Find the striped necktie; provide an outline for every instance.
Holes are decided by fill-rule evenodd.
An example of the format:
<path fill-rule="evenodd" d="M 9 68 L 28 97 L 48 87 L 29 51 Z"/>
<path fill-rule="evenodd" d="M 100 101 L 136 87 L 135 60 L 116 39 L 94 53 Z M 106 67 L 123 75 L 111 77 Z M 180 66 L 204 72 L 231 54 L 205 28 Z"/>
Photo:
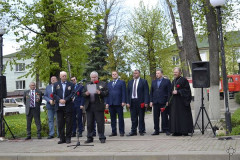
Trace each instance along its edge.
<path fill-rule="evenodd" d="M 34 104 L 34 90 L 32 90 L 31 98 L 30 103 L 30 107 L 35 107 Z"/>

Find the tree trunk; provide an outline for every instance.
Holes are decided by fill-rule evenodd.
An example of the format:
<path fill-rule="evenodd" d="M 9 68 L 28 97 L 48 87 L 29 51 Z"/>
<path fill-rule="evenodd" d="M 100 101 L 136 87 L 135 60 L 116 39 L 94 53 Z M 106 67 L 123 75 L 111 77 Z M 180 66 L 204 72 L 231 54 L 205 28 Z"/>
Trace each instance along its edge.
<path fill-rule="evenodd" d="M 180 17 L 182 29 L 183 37 L 183 46 L 187 56 L 187 58 L 190 64 L 191 69 L 192 67 L 192 62 L 201 61 L 200 55 L 199 52 L 197 45 L 192 19 L 190 8 L 190 0 L 177 0 L 177 4 L 178 10 Z"/>
<path fill-rule="evenodd" d="M 209 45 L 209 53 L 210 73 L 210 83 L 209 102 L 209 115 L 212 120 L 220 120 L 220 106 L 219 83 L 219 56 L 218 39 L 217 24 L 216 19 L 216 15 L 214 11 L 214 9 L 210 4 L 209 0 L 205 0 L 204 4 L 206 20 L 207 20 L 208 39 Z"/>
<path fill-rule="evenodd" d="M 183 47 L 180 41 L 177 30 L 175 19 L 175 17 L 172 10 L 172 5 L 169 0 L 166 0 L 169 10 L 172 21 L 172 32 L 177 46 L 179 50 L 179 55 L 181 63 L 181 67 L 183 72 L 183 76 L 186 77 L 190 77 L 189 68 L 189 66 L 187 60 L 186 52 L 185 52 Z"/>
<path fill-rule="evenodd" d="M 50 65 L 56 65 L 56 66 L 50 73 L 50 78 L 51 76 L 55 76 L 59 77 L 60 70 L 62 67 L 62 58 L 60 52 L 59 42 L 60 41 L 56 40 L 56 37 L 52 37 L 54 33 L 56 34 L 58 30 L 58 26 L 54 16 L 55 14 L 55 9 L 53 4 L 53 0 L 44 0 L 43 6 L 45 10 L 46 11 L 44 15 L 46 19 L 46 21 L 44 21 L 45 33 L 45 39 L 48 43 L 47 47 L 53 55 L 54 56 L 50 56 Z"/>

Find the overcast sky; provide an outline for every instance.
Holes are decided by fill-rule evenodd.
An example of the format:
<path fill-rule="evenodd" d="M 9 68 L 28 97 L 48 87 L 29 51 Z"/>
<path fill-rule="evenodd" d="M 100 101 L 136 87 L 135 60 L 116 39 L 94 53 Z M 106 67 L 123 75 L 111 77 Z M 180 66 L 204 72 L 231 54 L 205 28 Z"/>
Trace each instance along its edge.
<path fill-rule="evenodd" d="M 12 53 L 16 52 L 19 48 L 20 45 L 19 44 L 15 42 L 15 37 L 12 32 L 8 32 L 10 33 L 4 35 L 3 38 L 4 38 L 3 43 L 3 55 L 11 54 Z M 132 11 L 134 7 L 137 7 L 140 1 L 141 0 L 125 0 L 125 4 L 122 6 L 126 6 L 128 10 Z M 148 4 L 150 6 L 154 6 L 161 0 L 143 0 L 145 4 Z M 239 30 L 240 27 L 240 22 L 238 22 L 239 29 L 238 27 Z M 240 8 L 238 7 L 237 7 L 238 9 Z"/>

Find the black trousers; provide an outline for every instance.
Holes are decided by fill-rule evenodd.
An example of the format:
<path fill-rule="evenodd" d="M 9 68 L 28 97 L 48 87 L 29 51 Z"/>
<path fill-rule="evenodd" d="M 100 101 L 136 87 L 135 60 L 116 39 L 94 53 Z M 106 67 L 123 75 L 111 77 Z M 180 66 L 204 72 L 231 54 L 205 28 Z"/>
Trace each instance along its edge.
<path fill-rule="evenodd" d="M 111 105 L 109 108 L 109 109 L 111 120 L 112 133 L 115 134 L 117 134 L 117 130 L 116 117 L 118 114 L 118 118 L 119 130 L 120 134 L 124 134 L 125 133 L 124 120 L 123 107 L 120 105 Z"/>
<path fill-rule="evenodd" d="M 168 106 L 164 112 L 161 112 L 161 108 L 165 107 L 165 104 L 153 104 L 153 109 L 154 127 L 155 131 L 158 132 L 160 131 L 159 127 L 159 123 L 160 113 L 161 115 L 161 119 L 162 123 L 161 126 L 163 132 L 165 132 L 169 131 L 169 125 L 168 110 Z"/>
<path fill-rule="evenodd" d="M 144 120 L 145 114 L 145 107 L 143 108 L 140 107 L 140 103 L 138 99 L 133 99 L 131 100 L 130 111 L 132 124 L 131 131 L 133 133 L 137 133 L 137 128 L 139 123 L 139 133 L 144 133 L 145 129 L 145 124 Z"/>
<path fill-rule="evenodd" d="M 87 138 L 91 140 L 93 140 L 93 133 L 95 124 L 95 120 L 96 120 L 98 133 L 99 137 L 99 139 L 106 139 L 105 134 L 104 136 L 105 128 L 104 123 L 105 125 L 104 118 L 104 111 L 92 111 L 91 109 L 87 111 L 86 110 L 87 120 Z"/>
<path fill-rule="evenodd" d="M 68 111 L 67 112 L 65 107 L 59 107 L 57 111 L 57 114 L 58 128 L 60 140 L 61 140 L 65 141 L 63 140 L 69 139 L 69 140 L 71 139 L 72 127 L 72 112 Z M 65 124 L 66 126 L 66 136 L 65 133 Z"/>
<path fill-rule="evenodd" d="M 27 136 L 30 137 L 31 137 L 31 129 L 32 119 L 34 118 L 35 123 L 37 128 L 37 136 L 41 136 L 41 126 L 40 115 L 40 111 L 36 111 L 38 110 L 35 108 L 30 108 L 29 113 L 30 114 L 26 115 L 27 125 Z"/>

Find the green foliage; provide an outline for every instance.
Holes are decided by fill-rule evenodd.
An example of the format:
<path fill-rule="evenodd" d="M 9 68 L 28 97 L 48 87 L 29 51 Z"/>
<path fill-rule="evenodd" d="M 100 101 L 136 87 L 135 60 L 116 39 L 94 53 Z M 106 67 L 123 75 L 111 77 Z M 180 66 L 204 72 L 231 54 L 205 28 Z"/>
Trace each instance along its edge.
<path fill-rule="evenodd" d="M 104 80 L 104 76 L 107 76 L 108 74 L 108 72 L 104 70 L 104 66 L 106 65 L 106 60 L 105 60 L 107 56 L 107 47 L 104 41 L 103 33 L 103 29 L 102 29 L 101 25 L 97 25 L 97 28 L 95 32 L 95 37 L 92 43 L 91 44 L 91 52 L 89 52 L 88 57 L 88 61 L 86 64 L 86 66 L 84 74 L 88 79 L 90 74 L 93 70 L 94 71 L 98 72 L 99 76 L 100 79 L 101 77 L 101 80 Z"/>
<path fill-rule="evenodd" d="M 0 1 L 1 8 L 0 13 L 0 20 L 7 16 L 7 27 L 15 33 L 17 43 L 18 42 L 22 42 L 21 51 L 15 59 L 24 59 L 34 58 L 35 61 L 25 67 L 30 69 L 26 76 L 35 77 L 36 71 L 39 73 L 41 81 L 48 82 L 50 74 L 57 74 L 56 70 L 67 70 L 67 65 L 66 60 L 68 59 L 71 65 L 73 74 L 81 75 L 84 69 L 84 64 L 87 58 L 87 52 L 89 52 L 89 47 L 88 45 L 91 39 L 92 24 L 96 22 L 101 17 L 91 11 L 95 5 L 94 0 L 87 0 L 83 1 L 79 0 L 64 0 L 60 1 L 50 0 L 44 0 L 28 2 L 16 0 L 8 0 L 4 1 Z"/>
<path fill-rule="evenodd" d="M 234 98 L 236 102 L 236 103 L 240 104 L 240 92 L 234 94 Z"/>
<path fill-rule="evenodd" d="M 14 135 L 18 138 L 22 137 L 26 137 L 26 126 L 27 128 L 26 119 L 26 115 L 24 114 L 18 114 L 20 115 L 5 116 L 5 119 L 10 128 Z M 33 121 L 31 127 L 32 137 L 37 137 L 37 131 L 36 126 L 34 120 Z M 40 113 L 41 123 L 42 121 L 43 123 L 47 116 L 45 112 Z M 48 132 L 42 130 L 41 134 L 42 134 L 43 137 L 48 136 Z M 12 138 L 11 135 L 10 131 L 6 132 L 6 138 Z"/>
<path fill-rule="evenodd" d="M 172 56 L 171 51 L 166 49 L 170 46 L 170 37 L 171 37 L 169 25 L 163 13 L 158 6 L 150 8 L 144 5 L 143 1 L 141 1 L 138 8 L 135 9 L 129 24 L 129 29 L 130 33 L 128 35 L 127 40 L 130 47 L 131 54 L 129 54 L 129 58 L 132 63 L 136 64 L 136 67 L 140 69 L 143 72 L 150 75 L 152 79 L 155 77 L 155 71 L 157 67 L 167 68 L 171 68 L 172 62 L 171 58 Z"/>
<path fill-rule="evenodd" d="M 240 125 L 240 109 L 237 109 L 232 115 L 231 120 L 232 124 L 232 128 L 235 130 L 237 130 L 238 127 L 239 129 Z M 235 127 L 236 129 L 234 129 Z"/>

